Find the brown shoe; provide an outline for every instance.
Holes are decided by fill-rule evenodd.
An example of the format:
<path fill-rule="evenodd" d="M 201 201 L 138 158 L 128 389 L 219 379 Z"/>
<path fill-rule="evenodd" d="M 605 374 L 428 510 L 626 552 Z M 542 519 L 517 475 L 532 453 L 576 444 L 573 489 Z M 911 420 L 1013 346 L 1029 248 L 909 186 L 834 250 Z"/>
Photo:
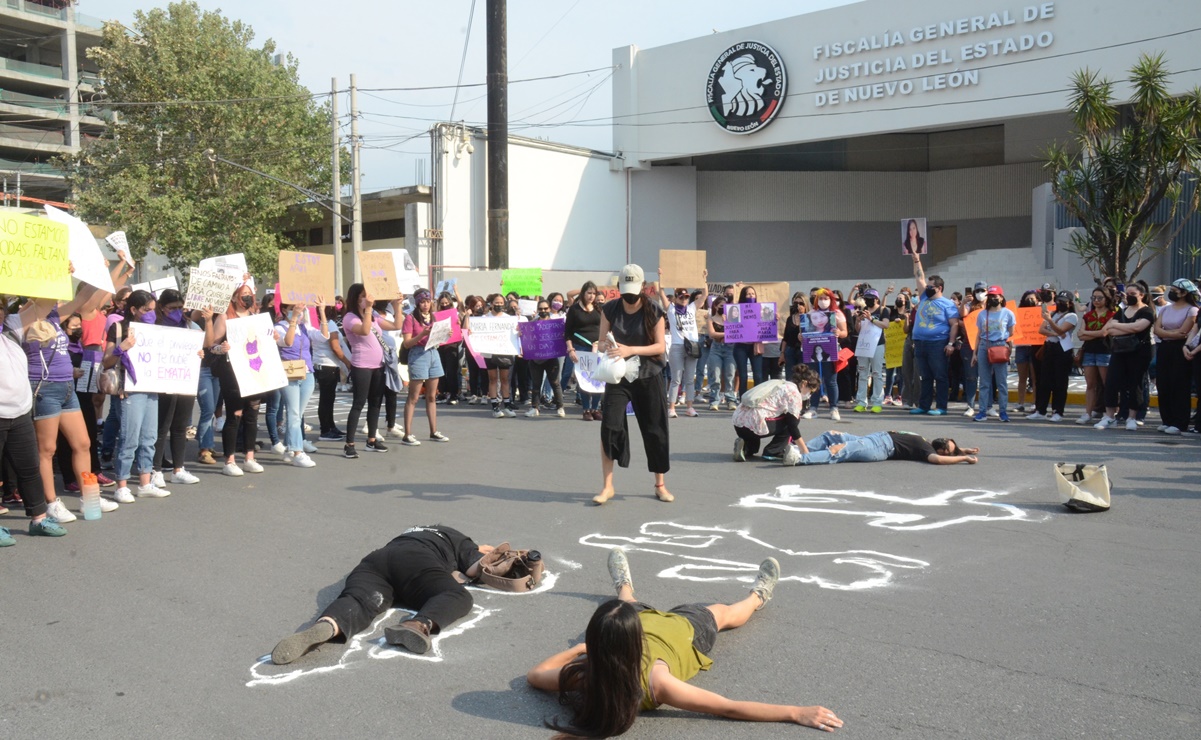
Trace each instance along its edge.
<path fill-rule="evenodd" d="M 582 413 L 582 420 L 587 421 L 591 421 L 593 417 L 592 416 L 592 410 L 584 410 Z"/>
<path fill-rule="evenodd" d="M 429 625 L 424 621 L 416 619 L 408 619 L 395 626 L 385 629 L 385 640 L 392 645 L 398 645 L 416 654 L 424 654 L 428 652 L 431 646 Z"/>
<path fill-rule="evenodd" d="M 216 461 L 211 450 L 203 449 L 199 451 L 198 462 L 202 464 L 211 465 L 216 464 Z"/>

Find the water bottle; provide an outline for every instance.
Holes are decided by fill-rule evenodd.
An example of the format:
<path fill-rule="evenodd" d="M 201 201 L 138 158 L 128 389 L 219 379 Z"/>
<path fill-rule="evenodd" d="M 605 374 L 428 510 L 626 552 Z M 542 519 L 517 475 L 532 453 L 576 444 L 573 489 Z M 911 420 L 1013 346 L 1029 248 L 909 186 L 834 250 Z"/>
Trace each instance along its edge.
<path fill-rule="evenodd" d="M 102 515 L 100 500 L 100 490 L 96 475 L 90 472 L 83 472 L 80 477 L 80 482 L 82 498 L 82 509 L 85 520 L 99 520 Z"/>

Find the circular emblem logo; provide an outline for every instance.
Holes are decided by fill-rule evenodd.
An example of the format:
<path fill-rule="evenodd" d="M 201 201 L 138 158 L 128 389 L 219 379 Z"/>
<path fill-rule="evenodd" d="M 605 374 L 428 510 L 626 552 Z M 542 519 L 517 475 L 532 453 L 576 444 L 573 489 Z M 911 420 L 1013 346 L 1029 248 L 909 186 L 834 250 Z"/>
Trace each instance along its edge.
<path fill-rule="evenodd" d="M 750 134 L 768 125 L 778 113 L 786 93 L 786 73 L 778 53 L 765 43 L 745 40 L 730 47 L 717 57 L 709 72 L 706 87 L 706 104 L 715 122 L 725 131 L 740 135 Z"/>

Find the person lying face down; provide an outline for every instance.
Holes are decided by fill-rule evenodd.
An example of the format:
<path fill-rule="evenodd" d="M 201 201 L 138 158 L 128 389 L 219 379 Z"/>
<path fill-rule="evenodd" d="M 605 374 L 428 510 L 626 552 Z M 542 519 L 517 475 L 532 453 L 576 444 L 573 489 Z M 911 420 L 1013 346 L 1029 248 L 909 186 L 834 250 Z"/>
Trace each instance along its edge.
<path fill-rule="evenodd" d="M 473 598 L 463 584 L 478 578 L 484 565 L 501 557 L 508 549 L 507 543 L 494 547 L 476 543 L 466 535 L 448 526 L 439 524 L 410 528 L 381 548 L 367 555 L 348 575 L 342 592 L 323 612 L 316 624 L 281 640 L 271 654 L 272 662 L 279 665 L 291 663 L 318 645 L 339 638 L 345 639 L 366 629 L 381 614 L 394 606 L 416 611 L 413 616 L 385 629 L 386 642 L 419 654 L 427 653 L 431 646 L 431 636 L 466 615 L 473 605 Z"/>
<path fill-rule="evenodd" d="M 875 462 L 887 460 L 906 460 L 946 465 L 964 462 L 975 465 L 980 448 L 962 448 L 951 438 L 937 438 L 931 442 L 919 435 L 905 432 L 884 431 L 862 436 L 858 436 L 836 430 L 831 430 L 808 442 L 800 441 L 786 451 L 782 463 L 789 466 L 849 462 Z"/>

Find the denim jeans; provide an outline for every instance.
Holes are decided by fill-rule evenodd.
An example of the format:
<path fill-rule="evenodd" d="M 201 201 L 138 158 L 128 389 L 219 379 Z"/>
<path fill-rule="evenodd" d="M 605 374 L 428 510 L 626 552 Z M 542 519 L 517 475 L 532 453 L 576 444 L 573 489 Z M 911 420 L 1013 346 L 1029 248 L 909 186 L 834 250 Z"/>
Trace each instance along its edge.
<path fill-rule="evenodd" d="M 726 400 L 733 402 L 737 400 L 733 391 L 735 375 L 735 366 L 733 346 L 725 343 L 714 342 L 711 347 L 707 364 L 712 403 L 718 403 L 721 399 L 721 383 L 724 378 L 727 389 Z"/>
<path fill-rule="evenodd" d="M 694 381 L 698 358 L 687 357 L 682 343 L 678 344 L 672 344 L 669 350 L 669 364 L 671 376 L 668 397 L 668 406 L 675 407 L 681 386 L 684 386 L 686 403 L 691 406 L 695 397 Z"/>
<path fill-rule="evenodd" d="M 979 371 L 984 367 L 978 364 L 974 368 L 971 363 L 973 352 L 965 340 L 960 349 L 962 361 L 962 376 L 965 398 L 965 402 L 972 406 L 976 406 L 975 398 L 978 385 Z"/>
<path fill-rule="evenodd" d="M 737 343 L 729 346 L 733 346 L 733 358 L 735 366 L 735 373 L 739 383 L 739 394 L 745 393 L 750 387 L 748 381 L 747 368 L 748 362 L 751 369 L 750 378 L 757 384 L 763 382 L 765 378 L 763 370 L 763 356 L 754 354 L 754 344 L 746 343 Z"/>
<path fill-rule="evenodd" d="M 220 381 L 218 377 L 213 375 L 209 367 L 201 367 L 197 396 L 200 416 L 197 426 L 196 437 L 200 450 L 214 450 L 214 415 L 217 402 L 220 397 Z"/>
<path fill-rule="evenodd" d="M 818 362 L 812 361 L 806 364 L 820 376 L 820 388 L 824 390 L 831 410 L 836 409 L 839 398 L 837 374 L 834 370 L 834 362 L 829 360 Z M 814 394 L 811 398 L 811 407 L 816 410 L 820 404 L 819 392 Z"/>
<path fill-rule="evenodd" d="M 303 427 L 303 412 L 312 394 L 315 383 L 314 373 L 310 372 L 302 379 L 289 380 L 288 384 L 280 389 L 279 395 L 286 419 L 285 443 L 289 451 L 296 452 L 303 451 L 304 432 Z"/>
<path fill-rule="evenodd" d="M 265 422 L 271 443 L 274 445 L 281 441 L 279 435 L 278 428 L 280 421 L 279 415 L 281 406 L 279 390 L 274 390 L 266 393 L 264 396 L 266 406 L 265 415 Z"/>
<path fill-rule="evenodd" d="M 885 345 L 881 344 L 876 347 L 876 353 L 870 357 L 859 356 L 858 361 L 858 379 L 857 392 L 854 400 L 856 405 L 867 405 L 868 398 L 867 394 L 869 378 L 872 383 L 870 406 L 882 406 L 885 388 L 884 383 L 884 367 Z"/>
<path fill-rule="evenodd" d="M 948 359 L 944 351 L 947 343 L 942 340 L 914 340 L 915 373 L 920 377 L 920 397 L 918 401 L 918 407 L 928 412 L 936 401 L 939 410 L 946 411 L 948 402 Z"/>
<path fill-rule="evenodd" d="M 803 363 L 803 349 L 799 346 L 786 346 L 784 350 L 785 364 L 785 374 L 784 379 L 791 379 L 794 370 L 796 366 Z"/>
<path fill-rule="evenodd" d="M 158 395 L 150 393 L 138 393 L 134 392 L 120 400 L 121 410 L 121 423 L 119 449 L 116 466 L 116 477 L 118 481 L 127 481 L 130 477 L 136 460 L 137 473 L 146 474 L 153 472 L 155 445 L 158 434 Z"/>
<path fill-rule="evenodd" d="M 997 346 L 1003 346 L 1003 342 L 991 343 L 982 338 L 978 340 L 977 355 L 977 368 L 979 380 L 979 403 L 977 409 L 978 413 L 985 413 L 991 408 L 993 393 L 996 389 L 998 400 L 998 408 L 1001 413 L 1007 413 L 1008 391 L 1007 379 L 1009 367 L 1009 363 L 1001 363 L 993 364 L 989 363 L 987 355 L 990 344 Z"/>
<path fill-rule="evenodd" d="M 120 399 L 115 396 L 109 398 L 109 408 L 103 425 L 101 439 L 101 456 L 105 458 L 112 458 L 118 450 L 117 445 L 121 429 L 121 406 Z"/>
<path fill-rule="evenodd" d="M 708 344 L 706 335 L 700 335 L 701 354 L 697 361 L 694 382 L 694 398 L 700 394 L 704 383 L 710 350 L 705 344 Z"/>
<path fill-rule="evenodd" d="M 862 436 L 858 436 L 831 430 L 806 443 L 810 451 L 800 456 L 799 465 L 821 464 L 832 464 L 842 462 L 872 462 L 888 460 L 896 449 L 889 433 L 885 431 Z M 844 448 L 833 454 L 827 448 L 838 444 L 845 444 Z"/>

